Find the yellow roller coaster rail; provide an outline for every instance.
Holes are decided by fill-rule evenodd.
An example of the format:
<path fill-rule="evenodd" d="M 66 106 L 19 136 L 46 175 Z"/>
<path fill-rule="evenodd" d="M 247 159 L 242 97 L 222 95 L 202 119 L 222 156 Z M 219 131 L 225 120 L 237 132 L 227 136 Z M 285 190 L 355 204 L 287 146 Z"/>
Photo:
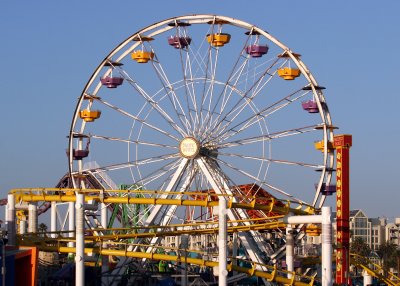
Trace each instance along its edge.
<path fill-rule="evenodd" d="M 94 229 L 89 229 L 86 231 L 94 234 L 92 235 L 85 235 L 85 241 L 86 243 L 101 241 L 118 241 L 126 239 L 145 238 L 160 237 L 173 236 L 187 234 L 195 235 L 206 234 L 214 234 L 218 233 L 218 222 L 207 222 L 205 223 L 185 224 L 162 226 L 152 225 L 154 226 L 123 228 L 112 228 L 106 229 L 102 228 Z M 237 221 L 229 221 L 227 231 L 229 233 L 257 230 L 267 230 L 287 227 L 286 224 L 280 221 L 274 221 L 263 223 L 255 223 L 251 225 L 236 225 L 245 220 L 239 220 Z M 64 231 L 60 232 L 30 233 L 19 235 L 20 240 L 23 244 L 26 240 L 39 244 L 43 239 L 43 235 L 48 235 L 51 237 L 54 233 L 58 238 L 52 242 L 59 242 L 62 237 L 70 233 L 70 231 Z M 282 216 L 276 216 L 268 219 L 277 219 L 282 218 Z M 46 243 L 50 243 L 52 238 L 46 238 Z M 254 222 L 261 219 L 255 219 L 251 220 L 246 220 Z M 74 241 L 74 239 L 67 239 L 63 241 Z M 100 235 L 94 235 L 97 233 L 103 233 Z M 161 229 L 166 229 L 162 231 L 158 231 Z M 142 232 L 137 232 L 139 230 Z"/>
<path fill-rule="evenodd" d="M 218 206 L 218 194 L 206 194 L 202 192 L 168 192 L 145 190 L 112 190 L 90 189 L 52 188 L 27 188 L 23 189 L 13 189 L 8 193 L 16 195 L 16 202 L 38 202 L 42 201 L 49 202 L 75 202 L 76 198 L 75 193 L 84 193 L 86 202 L 93 201 L 109 204 L 137 204 L 160 205 L 194 206 L 203 207 L 211 207 Z M 265 198 L 267 201 L 257 205 L 255 197 L 222 195 L 228 200 L 227 208 L 238 208 L 250 210 L 259 210 L 276 213 L 284 215 L 291 213 L 295 215 L 306 215 L 315 214 L 317 211 L 311 206 L 299 204 L 294 209 L 291 205 L 297 203 L 289 201 L 282 201 L 272 198 Z M 195 199 L 183 199 L 163 198 L 166 196 L 172 196 L 175 195 L 190 197 L 199 196 Z M 144 197 L 129 197 L 137 194 L 152 196 L 148 198 Z M 263 199 L 258 196 L 257 199 Z"/>
<path fill-rule="evenodd" d="M 365 271 L 370 275 L 382 281 L 388 285 L 399 286 L 400 284 L 400 278 L 392 273 L 387 271 L 386 273 L 387 275 L 383 275 L 385 272 L 383 268 L 380 265 L 376 264 L 364 257 L 356 254 L 350 254 L 351 258 L 351 263 L 357 267 L 361 268 Z"/>
<path fill-rule="evenodd" d="M 234 271 L 247 274 L 249 276 L 255 276 L 267 279 L 267 280 L 290 285 L 300 286 L 313 285 L 315 277 L 311 276 L 299 275 L 293 272 L 277 269 L 276 267 L 262 264 L 246 260 L 231 258 L 231 261 L 237 262 L 228 264 L 227 271 Z M 208 267 L 215 267 L 219 265 L 217 261 L 214 261 L 197 258 L 193 258 L 180 255 L 175 255 L 155 253 L 137 252 L 128 250 L 128 246 L 133 244 L 127 244 L 115 243 L 114 248 L 121 248 L 113 250 L 113 245 L 108 245 L 107 248 L 97 247 L 89 248 L 85 248 L 85 254 L 90 255 L 97 254 L 105 256 L 115 256 L 141 259 L 162 260 L 185 263 Z M 32 244 L 32 245 L 36 246 L 42 251 L 65 253 L 76 253 L 76 249 L 73 247 L 61 246 L 59 241 L 56 245 Z M 235 265 L 239 260 L 251 264 L 251 268 L 247 267 L 242 267 Z M 151 247 L 148 245 L 140 245 L 144 247 Z M 292 278 L 287 278 L 289 274 Z M 193 250 L 185 250 L 189 252 Z M 266 269 L 265 271 L 260 269 Z"/>

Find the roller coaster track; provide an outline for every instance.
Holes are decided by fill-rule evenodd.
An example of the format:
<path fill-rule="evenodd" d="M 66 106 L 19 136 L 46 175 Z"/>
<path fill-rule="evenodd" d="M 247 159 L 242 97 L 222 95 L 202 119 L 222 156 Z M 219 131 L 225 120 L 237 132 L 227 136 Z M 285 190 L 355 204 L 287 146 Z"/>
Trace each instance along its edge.
<path fill-rule="evenodd" d="M 231 262 L 228 265 L 227 270 L 246 274 L 248 276 L 255 276 L 266 279 L 272 282 L 282 283 L 286 285 L 304 286 L 309 285 L 313 285 L 315 280 L 314 276 L 299 275 L 293 272 L 277 269 L 276 267 L 241 259 L 233 258 L 229 258 Z M 106 256 L 114 256 L 141 259 L 157 260 L 157 261 L 161 260 L 184 263 L 208 267 L 216 267 L 219 265 L 217 261 L 188 257 L 180 255 L 174 255 L 159 253 L 153 253 L 129 251 L 129 247 L 132 244 L 122 243 L 118 243 L 108 242 L 107 248 L 103 248 L 100 242 L 98 247 L 85 248 L 85 254 L 90 255 L 96 254 Z M 76 249 L 73 247 L 67 247 L 66 245 L 67 240 L 62 241 L 53 239 L 43 239 L 43 238 L 36 241 L 30 240 L 24 240 L 23 244 L 27 246 L 36 246 L 41 251 L 65 253 L 75 253 Z M 235 265 L 242 260 L 252 267 L 243 267 Z M 200 251 L 186 249 L 187 252 L 198 252 Z M 146 248 L 150 245 L 139 245 L 137 246 Z M 264 271 L 258 269 L 261 267 L 268 270 Z M 218 256 L 215 253 L 215 258 Z"/>
<path fill-rule="evenodd" d="M 188 192 L 169 192 L 164 194 L 173 195 L 175 194 L 192 196 L 197 194 L 201 197 L 195 200 L 189 199 L 171 199 L 159 198 L 155 197 L 165 193 L 152 190 L 142 190 L 138 191 L 130 190 L 114 190 L 92 189 L 53 188 L 28 188 L 26 189 L 13 189 L 8 193 L 16 195 L 16 202 L 53 202 L 75 202 L 76 199 L 75 192 L 79 192 L 85 194 L 85 200 L 88 201 L 102 202 L 107 204 L 111 203 L 126 204 L 174 205 L 185 206 L 190 206 L 211 207 L 218 206 L 217 194 L 205 195 L 204 193 Z M 234 202 L 233 197 L 225 195 L 227 199 L 227 208 L 240 208 L 250 210 L 261 210 L 285 215 L 289 213 L 296 215 L 302 215 L 315 214 L 315 210 L 307 206 L 298 205 L 296 208 L 291 207 L 291 202 L 282 201 L 270 198 L 262 204 L 257 204 L 255 198 L 249 203 Z M 137 194 L 143 194 L 154 195 L 154 197 L 148 198 L 130 197 Z M 123 196 L 116 196 L 118 194 Z"/>
<path fill-rule="evenodd" d="M 50 188 L 30 188 L 26 189 L 14 189 L 9 192 L 15 196 L 16 204 L 26 204 L 34 202 L 43 202 L 47 204 L 51 202 L 75 202 L 77 193 L 83 193 L 87 203 L 93 204 L 102 203 L 109 205 L 149 205 L 192 206 L 210 208 L 218 206 L 218 194 L 201 192 L 165 192 L 150 190 L 118 190 L 96 189 Z M 281 229 L 285 228 L 285 224 L 280 219 L 286 214 L 305 215 L 314 214 L 319 212 L 312 207 L 291 202 L 278 200 L 272 197 L 255 197 L 249 196 L 243 197 L 224 195 L 229 209 L 240 209 L 248 211 L 262 211 L 265 216 L 244 220 L 229 221 L 228 232 L 245 232 L 262 230 Z M 211 227 L 207 226 L 201 229 L 200 222 L 186 228 L 181 225 L 174 226 L 170 224 L 161 232 L 158 224 L 153 230 L 145 231 L 151 227 L 139 226 L 137 230 L 133 231 L 132 227 L 128 230 L 102 229 L 96 232 L 96 226 L 86 229 L 85 241 L 94 245 L 100 241 L 107 244 L 111 241 L 119 241 L 124 240 L 127 246 L 124 250 L 114 249 L 104 249 L 100 246 L 86 252 L 100 255 L 114 255 L 129 258 L 135 258 L 148 259 L 146 255 L 156 255 L 156 253 L 139 251 L 132 248 L 132 243 L 127 240 L 187 234 L 216 233 L 218 229 L 217 224 Z M 291 285 L 313 285 L 314 277 L 298 276 L 291 273 L 276 274 L 281 271 L 272 269 L 261 261 L 248 263 L 253 268 L 244 268 L 233 265 L 229 268 L 234 271 L 256 276 L 269 280 Z M 72 253 L 76 250 L 66 246 L 66 241 L 59 232 L 60 236 L 56 241 L 39 234 L 36 240 L 33 236 L 22 236 L 21 245 L 31 245 L 40 246 L 39 250 Z M 199 259 L 189 263 L 213 267 L 218 265 L 216 261 L 203 262 Z M 150 247 L 160 247 L 153 244 Z M 95 235 L 101 231 L 102 235 Z M 179 259 L 173 257 L 168 260 Z M 138 194 L 145 195 L 141 198 Z M 158 258 L 152 256 L 152 260 Z M 307 279 L 307 283 L 301 282 Z"/>
<path fill-rule="evenodd" d="M 350 254 L 351 258 L 351 263 L 357 267 L 361 268 L 365 271 L 370 275 L 391 286 L 399 286 L 400 284 L 400 278 L 392 273 L 387 271 L 386 272 L 386 276 L 381 273 L 385 273 L 384 269 L 379 265 L 374 263 L 366 258 L 362 256 L 355 254 Z"/>

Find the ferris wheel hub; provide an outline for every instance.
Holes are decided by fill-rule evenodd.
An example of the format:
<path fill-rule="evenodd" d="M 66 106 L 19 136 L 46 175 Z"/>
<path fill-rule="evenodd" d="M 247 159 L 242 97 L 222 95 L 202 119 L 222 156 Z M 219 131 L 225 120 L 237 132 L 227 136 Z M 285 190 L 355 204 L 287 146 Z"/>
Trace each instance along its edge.
<path fill-rule="evenodd" d="M 201 146 L 199 141 L 193 137 L 186 137 L 180 142 L 179 146 L 179 150 L 181 155 L 186 158 L 191 159 L 192 159 L 198 156 L 200 152 Z"/>

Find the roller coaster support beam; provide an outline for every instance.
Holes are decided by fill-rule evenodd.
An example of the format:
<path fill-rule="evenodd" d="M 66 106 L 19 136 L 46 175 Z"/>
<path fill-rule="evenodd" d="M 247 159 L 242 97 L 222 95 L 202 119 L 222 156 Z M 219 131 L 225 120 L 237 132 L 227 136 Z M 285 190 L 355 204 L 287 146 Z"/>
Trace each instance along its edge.
<path fill-rule="evenodd" d="M 72 238 L 74 237 L 75 225 L 75 202 L 69 202 L 68 205 L 68 229 L 70 233 L 69 232 L 69 237 Z M 68 245 L 70 247 L 74 247 L 74 242 L 69 242 Z M 69 253 L 69 257 L 71 257 L 73 256 L 72 252 L 70 255 Z"/>
<path fill-rule="evenodd" d="M 331 207 L 325 206 L 320 210 L 322 210 L 321 215 L 294 216 L 287 216 L 282 220 L 288 224 L 300 224 L 317 223 L 322 224 L 322 286 L 329 286 L 333 284 L 332 269 L 332 236 L 331 213 Z M 289 271 L 289 266 L 293 270 L 293 265 L 287 265 Z"/>
<path fill-rule="evenodd" d="M 336 150 L 336 198 L 337 230 L 336 270 L 336 283 L 340 285 L 347 284 L 349 283 L 349 245 L 350 236 L 349 223 L 350 210 L 349 166 L 349 151 L 352 144 L 352 135 L 336 135 L 334 138 L 334 147 Z"/>
<path fill-rule="evenodd" d="M 27 221 L 25 220 L 20 220 L 19 233 L 19 234 L 24 235 L 22 234 L 26 234 L 27 225 Z"/>
<path fill-rule="evenodd" d="M 219 220 L 219 264 L 218 268 L 219 274 L 218 281 L 218 285 L 227 285 L 227 278 L 228 274 L 227 267 L 227 202 L 225 196 L 219 196 L 219 208 L 218 210 Z"/>
<path fill-rule="evenodd" d="M 56 202 L 51 202 L 51 218 L 50 229 L 52 233 L 51 236 L 52 238 L 56 238 L 56 234 L 55 233 L 57 230 L 57 206 Z"/>
<path fill-rule="evenodd" d="M 101 224 L 104 229 L 105 229 L 108 227 L 107 223 L 108 225 L 108 220 L 107 205 L 105 203 L 101 203 L 100 205 L 101 209 Z"/>
<path fill-rule="evenodd" d="M 76 269 L 75 286 L 85 286 L 85 280 L 84 257 L 84 246 L 85 248 L 84 241 L 84 205 L 85 201 L 84 194 L 80 193 L 76 193 L 76 206 L 75 204 L 76 211 L 76 258 L 75 256 Z"/>
<path fill-rule="evenodd" d="M 16 219 L 15 202 L 15 195 L 11 194 L 9 194 L 6 209 L 6 219 L 7 227 L 8 245 L 16 245 L 16 227 L 15 223 Z"/>
<path fill-rule="evenodd" d="M 38 223 L 37 204 L 38 203 L 29 203 L 28 208 L 28 233 L 37 233 L 38 227 L 37 223 Z"/>
<path fill-rule="evenodd" d="M 363 285 L 373 285 L 373 280 L 371 275 L 365 270 L 364 269 L 362 274 L 363 276 Z"/>
<path fill-rule="evenodd" d="M 290 279 L 292 278 L 292 274 L 291 274 L 294 270 L 294 242 L 293 227 L 292 229 L 291 225 L 287 225 L 286 230 L 286 265 L 288 273 L 288 278 Z"/>
<path fill-rule="evenodd" d="M 109 280 L 107 276 L 107 272 L 109 271 L 108 262 L 108 256 L 104 255 L 103 254 L 101 258 L 102 260 L 102 265 L 101 269 L 102 273 L 102 285 L 109 285 Z M 108 225 L 108 217 L 107 206 L 106 204 L 102 202 L 100 205 L 101 209 L 101 224 L 104 229 L 107 229 Z M 105 243 L 103 243 L 103 248 L 106 248 L 107 244 Z M 106 235 L 106 233 L 107 232 L 103 231 L 103 235 Z"/>

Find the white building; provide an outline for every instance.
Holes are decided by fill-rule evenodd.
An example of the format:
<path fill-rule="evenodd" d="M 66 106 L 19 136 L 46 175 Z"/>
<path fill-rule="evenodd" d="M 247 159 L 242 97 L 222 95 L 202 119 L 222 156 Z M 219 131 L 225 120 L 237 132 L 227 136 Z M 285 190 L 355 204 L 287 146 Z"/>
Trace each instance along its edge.
<path fill-rule="evenodd" d="M 394 223 L 387 223 L 386 218 L 369 218 L 362 210 L 356 209 L 358 210 L 351 210 L 349 223 L 350 233 L 350 243 L 356 238 L 361 238 L 370 246 L 371 250 L 377 251 L 380 245 L 387 241 L 394 243 L 400 246 L 400 218 L 396 218 Z M 298 250 L 298 254 L 302 253 L 307 257 L 307 249 L 312 249 L 311 253 L 314 252 L 315 246 L 320 244 L 321 240 L 320 236 L 314 237 L 306 236 L 303 240 L 303 245 Z M 333 243 L 336 243 L 336 213 L 333 213 L 333 221 L 332 225 L 333 233 Z"/>
<path fill-rule="evenodd" d="M 395 223 L 388 223 L 386 226 L 385 236 L 387 241 L 391 241 L 390 242 L 400 246 L 400 218 L 396 218 L 394 222 Z"/>

